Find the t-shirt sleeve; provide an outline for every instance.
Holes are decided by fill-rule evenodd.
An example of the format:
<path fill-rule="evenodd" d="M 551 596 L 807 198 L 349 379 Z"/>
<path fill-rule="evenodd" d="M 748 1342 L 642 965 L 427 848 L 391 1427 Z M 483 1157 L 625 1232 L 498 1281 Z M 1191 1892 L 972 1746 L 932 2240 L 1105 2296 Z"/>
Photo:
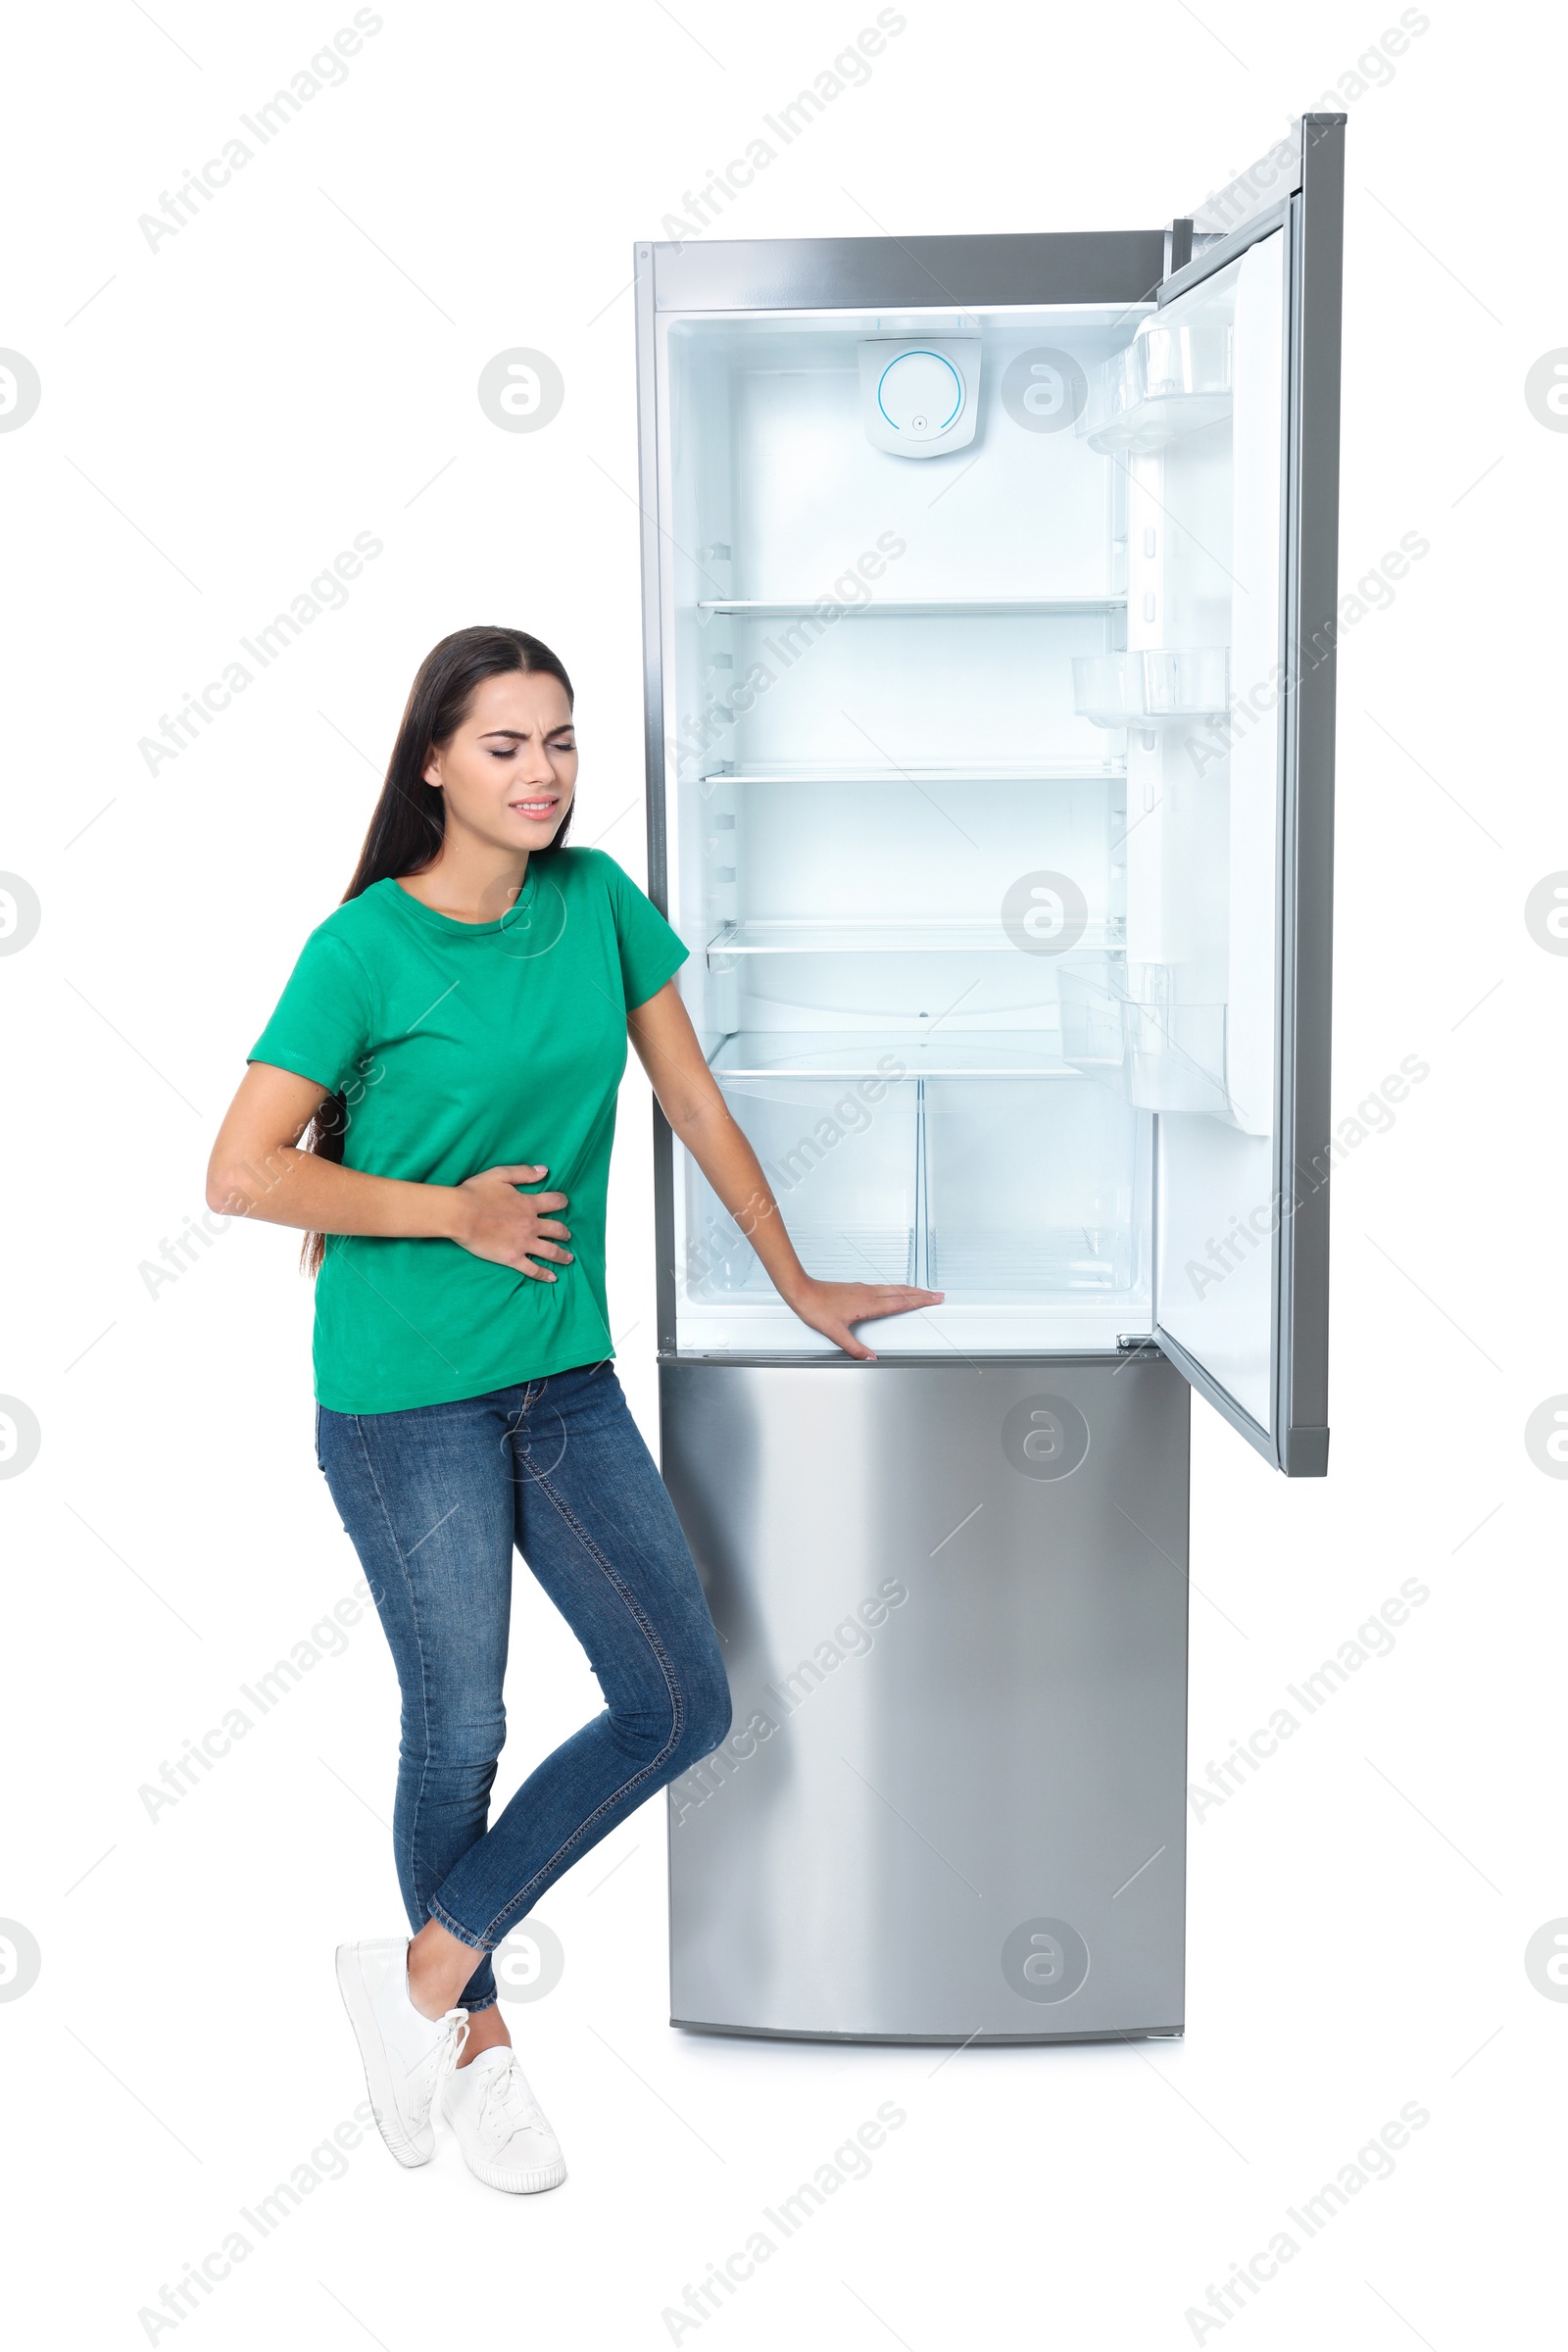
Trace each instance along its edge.
<path fill-rule="evenodd" d="M 625 1004 L 630 1011 L 656 995 L 688 957 L 689 950 L 648 898 L 614 861 L 610 859 L 616 929 Z"/>
<path fill-rule="evenodd" d="M 246 1059 L 278 1066 L 337 1093 L 371 1043 L 371 1007 L 368 976 L 354 950 L 323 926 L 309 936 L 277 1004 Z"/>

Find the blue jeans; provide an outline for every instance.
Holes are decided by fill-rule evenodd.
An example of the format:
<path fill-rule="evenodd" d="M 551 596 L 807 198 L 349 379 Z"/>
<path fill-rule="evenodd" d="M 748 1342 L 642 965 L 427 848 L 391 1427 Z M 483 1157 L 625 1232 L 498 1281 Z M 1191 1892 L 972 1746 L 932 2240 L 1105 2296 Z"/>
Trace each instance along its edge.
<path fill-rule="evenodd" d="M 557 1878 L 652 1794 L 713 1749 L 727 1734 L 732 1714 L 725 1669 L 706 1598 L 674 1509 L 608 1362 L 458 1401 L 362 1416 L 317 1407 L 317 1457 L 370 1586 L 394 1658 L 402 1694 L 400 1758 L 393 1830 L 401 1891 L 414 1930 L 432 1918 L 482 1956 L 460 2000 L 472 2012 L 497 1999 L 490 1954 Z M 608 1706 L 544 1760 L 488 1827 L 489 1796 L 505 1733 L 504 1691 L 514 1545 L 581 1641 Z"/>

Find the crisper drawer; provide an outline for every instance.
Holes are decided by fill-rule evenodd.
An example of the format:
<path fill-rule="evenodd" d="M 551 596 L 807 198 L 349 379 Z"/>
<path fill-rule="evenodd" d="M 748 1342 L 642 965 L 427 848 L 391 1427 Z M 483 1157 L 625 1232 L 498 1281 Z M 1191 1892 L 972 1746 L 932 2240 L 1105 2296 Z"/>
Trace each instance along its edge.
<path fill-rule="evenodd" d="M 955 1298 L 1003 1301 L 1046 1297 L 1113 1298 L 1134 1292 L 1144 1279 L 1149 1153 L 1146 1116 L 1109 1089 L 1081 1076 L 1046 1078 L 942 1078 L 924 1082 L 925 1215 L 929 1284 Z"/>
<path fill-rule="evenodd" d="M 758 1155 L 804 1266 L 817 1279 L 908 1284 L 916 1279 L 918 1208 L 918 1081 L 908 1074 L 849 1079 L 744 1079 L 725 1082 L 725 1100 Z M 755 1252 L 688 1154 L 683 1154 L 686 1192 L 684 1293 L 698 1302 L 771 1300 L 775 1294 Z"/>

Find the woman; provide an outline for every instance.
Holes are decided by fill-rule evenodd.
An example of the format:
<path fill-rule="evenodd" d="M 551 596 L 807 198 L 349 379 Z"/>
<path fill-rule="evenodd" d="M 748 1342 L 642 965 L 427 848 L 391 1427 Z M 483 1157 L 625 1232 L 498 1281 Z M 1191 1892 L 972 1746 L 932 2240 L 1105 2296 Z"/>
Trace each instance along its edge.
<path fill-rule="evenodd" d="M 394 1850 L 412 1936 L 340 1946 L 336 1966 L 383 2139 L 407 2167 L 430 2160 L 436 2089 L 472 2172 L 502 2190 L 540 2191 L 565 2178 L 560 2148 L 513 2055 L 488 1955 L 561 1875 L 652 1794 L 719 1744 L 731 1721 L 724 1667 L 694 1561 L 615 1378 L 605 1293 L 606 1193 L 618 1085 L 630 1037 L 665 1115 L 796 1314 L 854 1357 L 870 1358 L 852 1325 L 935 1301 L 930 1291 L 815 1281 L 802 1269 L 758 1162 L 710 1074 L 672 977 L 688 952 L 643 894 L 605 853 L 564 847 L 578 777 L 570 683 L 549 648 L 513 628 L 467 628 L 438 643 L 416 677 L 355 875 L 342 905 L 310 935 L 217 1138 L 207 1191 L 213 1209 L 307 1230 L 306 1259 L 318 1276 L 314 1348 L 318 1460 L 375 1597 L 403 1692 Z M 582 1642 L 608 1705 L 541 1764 L 488 1827 L 488 1799 L 505 1732 L 504 1691 L 514 1544 Z"/>

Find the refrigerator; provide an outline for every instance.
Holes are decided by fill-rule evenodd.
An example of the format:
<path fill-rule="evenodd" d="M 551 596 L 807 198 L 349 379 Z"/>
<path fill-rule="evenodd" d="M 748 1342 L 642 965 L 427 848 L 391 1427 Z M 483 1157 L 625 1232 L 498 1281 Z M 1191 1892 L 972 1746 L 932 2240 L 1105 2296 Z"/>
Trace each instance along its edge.
<path fill-rule="evenodd" d="M 783 1306 L 742 1231 L 655 1114 L 662 1463 L 723 1642 L 735 1714 L 725 1744 L 668 1790 L 671 2023 L 725 2034 L 946 2043 L 1171 2036 L 1183 2032 L 1189 1447 L 1192 1392 L 1287 1477 L 1326 1473 L 1332 805 L 1344 117 L 1306 115 L 1266 158 L 1189 215 L 1148 231 L 637 244 L 635 252 L 651 893 L 691 951 L 679 983 L 708 1058 L 810 1274 L 941 1290 L 940 1306 L 862 1326 L 874 1364 L 836 1352 Z"/>

